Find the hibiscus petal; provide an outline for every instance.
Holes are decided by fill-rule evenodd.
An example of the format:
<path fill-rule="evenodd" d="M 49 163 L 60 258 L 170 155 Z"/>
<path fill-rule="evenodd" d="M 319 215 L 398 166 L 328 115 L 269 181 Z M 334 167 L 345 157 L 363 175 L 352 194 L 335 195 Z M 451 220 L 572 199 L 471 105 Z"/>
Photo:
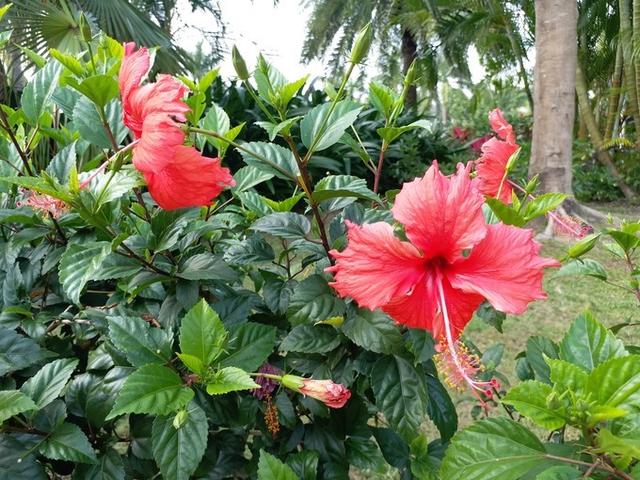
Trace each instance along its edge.
<path fill-rule="evenodd" d="M 174 161 L 175 153 L 177 147 L 182 145 L 184 141 L 185 135 L 177 123 L 170 119 L 163 113 L 147 115 L 144 121 L 142 133 L 138 144 L 134 147 L 133 158 L 133 164 L 140 171 L 144 173 L 155 172 L 159 172 L 165 169 L 168 165 Z"/>
<path fill-rule="evenodd" d="M 546 295 L 542 288 L 542 281 L 545 267 L 558 267 L 559 263 L 554 259 L 539 256 L 541 245 L 533 239 L 533 231 L 502 224 L 489 225 L 486 237 L 476 245 L 469 256 L 447 267 L 446 274 L 453 287 L 465 291 L 482 295 L 497 309 L 506 313 L 520 314 L 525 311 L 529 303 L 536 299 L 545 299 Z"/>
<path fill-rule="evenodd" d="M 407 236 L 415 246 L 419 247 L 426 258 L 441 256 L 451 261 L 459 257 L 464 249 L 469 249 L 484 237 L 486 230 L 486 224 L 482 212 L 483 199 L 469 176 L 469 166 L 458 165 L 457 173 L 448 178 L 439 171 L 438 165 L 435 160 L 424 177 L 405 184 L 397 196 L 392 212 L 395 219 L 404 224 Z"/>
<path fill-rule="evenodd" d="M 140 84 L 145 75 L 150 71 L 150 57 L 147 49 L 143 47 L 134 52 L 135 47 L 135 43 L 124 43 L 125 53 L 122 62 L 119 74 L 119 87 L 124 104 L 132 91 L 136 89 Z"/>
<path fill-rule="evenodd" d="M 436 341 L 445 336 L 444 320 L 440 306 L 437 285 L 438 277 L 435 272 L 429 272 L 418 282 L 410 294 L 395 298 L 381 309 L 397 322 L 412 328 L 427 329 L 432 335 Z M 442 278 L 444 294 L 453 338 L 457 339 L 472 317 L 474 312 L 483 300 L 481 295 L 463 292 L 452 287 L 446 277 Z"/>
<path fill-rule="evenodd" d="M 503 202 L 509 204 L 512 202 L 512 189 L 505 176 L 506 167 L 510 157 L 519 149 L 518 145 L 509 143 L 496 138 L 492 138 L 482 145 L 482 155 L 476 162 L 477 180 L 477 186 L 481 193 L 487 196 L 498 198 Z"/>
<path fill-rule="evenodd" d="M 381 222 L 359 226 L 347 221 L 349 242 L 347 247 L 342 253 L 334 250 L 329 253 L 336 259 L 336 264 L 326 270 L 334 273 L 334 281 L 330 285 L 343 297 L 350 296 L 361 306 L 372 310 L 386 304 L 392 297 L 406 294 L 424 274 L 423 260 L 418 250 L 409 243 L 400 240 L 393 234 L 393 229 L 389 224 Z"/>
<path fill-rule="evenodd" d="M 497 134 L 499 138 L 508 142 L 508 143 L 515 144 L 515 136 L 512 126 L 504 117 L 502 112 L 498 107 L 489 113 L 489 120 L 492 130 Z"/>
<path fill-rule="evenodd" d="M 181 145 L 175 148 L 175 154 L 171 162 L 163 170 L 152 172 L 144 172 L 150 194 L 163 209 L 170 210 L 195 206 L 208 206 L 227 186 L 234 186 L 235 182 L 229 170 L 221 166 L 219 158 L 210 158 L 202 156 L 195 148 Z"/>

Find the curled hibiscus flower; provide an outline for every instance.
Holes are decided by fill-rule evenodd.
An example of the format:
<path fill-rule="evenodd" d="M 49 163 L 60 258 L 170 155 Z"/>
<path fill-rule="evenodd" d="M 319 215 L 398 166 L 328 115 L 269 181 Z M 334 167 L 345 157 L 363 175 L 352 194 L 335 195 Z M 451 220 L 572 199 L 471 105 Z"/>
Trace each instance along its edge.
<path fill-rule="evenodd" d="M 188 89 L 181 83 L 169 75 L 158 75 L 157 82 L 141 84 L 150 69 L 150 57 L 146 48 L 135 51 L 134 43 L 126 43 L 125 53 L 119 75 L 119 84 L 123 106 L 123 121 L 139 142 L 133 149 L 133 164 L 144 176 L 151 195 L 162 208 L 169 210 L 193 206 L 209 205 L 225 187 L 236 185 L 227 167 L 221 167 L 219 158 L 204 157 L 195 148 L 184 145 L 185 136 L 181 123 L 186 121 L 185 115 L 190 109 L 182 100 Z"/>
<path fill-rule="evenodd" d="M 476 162 L 478 188 L 483 195 L 497 198 L 503 202 L 510 204 L 512 200 L 512 188 L 507 178 L 507 165 L 513 154 L 519 149 L 519 145 L 515 142 L 515 135 L 512 127 L 505 119 L 500 109 L 495 109 L 489 113 L 489 119 L 491 126 L 497 137 L 490 138 L 481 147 L 482 154 Z"/>
<path fill-rule="evenodd" d="M 343 252 L 331 251 L 337 263 L 328 269 L 334 276 L 333 288 L 343 297 L 352 297 L 360 306 L 372 309 L 380 308 L 397 322 L 411 327 L 429 330 L 437 341 L 444 339 L 455 364 L 462 370 L 462 362 L 457 352 L 457 339 L 482 301 L 486 299 L 497 309 L 505 313 L 522 314 L 532 300 L 546 298 L 542 286 L 543 268 L 560 266 L 556 260 L 539 256 L 540 245 L 533 240 L 533 231 L 502 224 L 487 224 L 482 213 L 483 198 L 469 175 L 469 167 L 458 166 L 458 172 L 449 178 L 444 176 L 435 161 L 424 177 L 405 184 L 397 197 L 392 211 L 394 218 L 404 226 L 408 242 L 396 237 L 392 226 L 383 222 L 361 225 L 347 223 L 349 245 Z M 485 389 L 464 377 L 472 387 Z"/>

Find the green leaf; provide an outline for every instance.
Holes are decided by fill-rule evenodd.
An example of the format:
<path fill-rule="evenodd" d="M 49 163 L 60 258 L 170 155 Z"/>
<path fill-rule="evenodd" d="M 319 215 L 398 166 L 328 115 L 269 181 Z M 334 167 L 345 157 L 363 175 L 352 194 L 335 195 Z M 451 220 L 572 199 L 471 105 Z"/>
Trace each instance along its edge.
<path fill-rule="evenodd" d="M 286 110 L 289 103 L 307 81 L 309 75 L 305 75 L 305 76 L 292 82 L 285 84 L 278 88 L 276 92 L 277 102 L 277 108 L 281 110 Z"/>
<path fill-rule="evenodd" d="M 403 341 L 402 336 L 396 324 L 385 314 L 378 310 L 373 312 L 365 309 L 360 309 L 353 314 L 348 314 L 345 322 L 342 326 L 342 332 L 352 341 L 357 345 L 367 350 L 377 353 L 389 354 L 396 353 L 402 347 Z"/>
<path fill-rule="evenodd" d="M 303 323 L 311 323 L 325 320 L 329 318 L 341 315 L 344 311 L 345 307 L 344 303 L 341 299 L 337 298 L 325 278 L 319 275 L 311 275 L 301 282 L 291 298 L 287 312 L 287 317 L 292 325 L 297 325 Z"/>
<path fill-rule="evenodd" d="M 571 363 L 562 360 L 552 359 L 548 359 L 547 362 L 550 369 L 550 379 L 554 384 L 555 389 L 560 391 L 560 393 L 568 389 L 575 393 L 579 393 L 585 389 L 588 375 L 584 369 Z"/>
<path fill-rule="evenodd" d="M 389 118 L 394 108 L 394 104 L 398 95 L 386 86 L 371 82 L 369 86 L 369 100 L 371 104 L 376 110 L 382 114 L 385 119 Z"/>
<path fill-rule="evenodd" d="M 306 353 L 327 353 L 333 350 L 340 345 L 340 337 L 337 331 L 332 327 L 321 325 L 302 324 L 294 327 L 282 341 L 280 345 L 280 351 L 288 351 Z"/>
<path fill-rule="evenodd" d="M 42 465 L 37 460 L 35 453 L 32 449 L 38 443 L 29 443 L 20 441 L 19 437 L 2 434 L 0 437 L 0 480 L 48 480 L 50 477 L 46 474 Z"/>
<path fill-rule="evenodd" d="M 640 355 L 629 355 L 621 358 L 613 358 L 599 365 L 591 372 L 587 381 L 587 393 L 591 394 L 594 401 L 601 405 L 620 408 L 632 411 L 640 407 Z"/>
<path fill-rule="evenodd" d="M 495 198 L 487 197 L 485 200 L 491 210 L 504 224 L 522 227 L 526 224 L 526 219 L 512 207 Z"/>
<path fill-rule="evenodd" d="M 527 339 L 526 350 L 526 359 L 538 380 L 549 383 L 549 374 L 550 370 L 546 360 L 546 358 L 550 358 L 554 359 L 558 358 L 558 347 L 554 342 L 544 337 L 538 336 L 534 336 Z"/>
<path fill-rule="evenodd" d="M 528 418 L 538 425 L 548 430 L 557 430 L 567 423 L 561 412 L 551 410 L 548 406 L 547 398 L 551 395 L 553 389 L 550 385 L 536 381 L 526 381 L 512 388 L 502 400 L 502 402 L 511 405 L 515 408 L 524 416 Z"/>
<path fill-rule="evenodd" d="M 46 172 L 57 180 L 62 185 L 67 185 L 69 181 L 70 172 L 76 167 L 76 142 L 73 142 L 62 149 L 56 154 L 46 168 Z"/>
<path fill-rule="evenodd" d="M 280 212 L 267 215 L 259 219 L 250 227 L 252 230 L 282 238 L 294 240 L 304 238 L 310 233 L 311 227 L 309 220 L 304 216 L 296 213 L 288 212 Z"/>
<path fill-rule="evenodd" d="M 241 325 L 231 333 L 226 349 L 227 353 L 223 355 L 219 362 L 221 367 L 234 366 L 240 368 L 246 371 L 255 371 L 267 360 L 273 349 L 276 337 L 276 327 L 256 323 L 248 322 Z"/>
<path fill-rule="evenodd" d="M 189 388 L 184 387 L 178 374 L 166 367 L 154 364 L 149 364 L 138 369 L 127 378 L 121 390 L 114 406 L 106 419 L 109 420 L 126 413 L 144 413 L 160 415 L 166 415 L 183 407 L 193 398 L 194 392 Z"/>
<path fill-rule="evenodd" d="M 530 470 L 539 465 L 545 459 L 545 451 L 544 447 L 534 434 L 523 426 L 505 417 L 497 417 L 476 422 L 455 436 L 446 452 L 443 462 L 441 472 L 442 480 L 518 480 Z"/>
<path fill-rule="evenodd" d="M 306 195 L 303 193 L 299 193 L 283 200 L 279 201 L 272 200 L 263 196 L 259 196 L 265 204 L 275 212 L 288 212 L 292 210 L 295 205 Z"/>
<path fill-rule="evenodd" d="M 626 438 L 615 435 L 609 430 L 606 428 L 601 428 L 597 434 L 599 449 L 601 452 L 610 455 L 637 459 L 640 458 L 640 440 L 636 438 Z"/>
<path fill-rule="evenodd" d="M 27 396 L 20 391 L 16 390 L 9 390 L 5 391 L 0 391 L 0 425 L 6 420 L 17 414 L 32 410 L 37 409 L 37 405 Z"/>
<path fill-rule="evenodd" d="M 287 458 L 287 463 L 295 472 L 301 480 L 316 480 L 317 476 L 318 465 L 319 457 L 318 453 L 307 450 L 304 450 L 290 455 Z"/>
<path fill-rule="evenodd" d="M 389 428 L 382 428 L 372 427 L 372 430 L 381 451 L 387 463 L 399 469 L 402 469 L 406 467 L 409 460 L 409 447 L 405 441 L 395 432 Z"/>
<path fill-rule="evenodd" d="M 428 374 L 425 376 L 428 396 L 427 411 L 429 416 L 438 429 L 443 442 L 448 441 L 454 434 L 458 427 L 458 418 L 455 406 L 449 394 L 439 379 L 434 376 Z"/>
<path fill-rule="evenodd" d="M 211 107 L 200 121 L 200 127 L 207 130 L 213 131 L 223 136 L 230 130 L 230 121 L 226 112 L 216 104 L 212 103 Z M 210 135 L 204 135 L 205 140 L 219 151 L 224 147 L 226 148 L 226 142 Z"/>
<path fill-rule="evenodd" d="M 374 440 L 357 437 L 350 437 L 345 441 L 346 457 L 349 464 L 361 469 L 366 469 L 375 472 L 380 473 L 384 471 L 385 462 L 378 446 Z"/>
<path fill-rule="evenodd" d="M 291 128 L 302 116 L 296 116 L 283 121 L 277 124 L 267 121 L 259 121 L 255 123 L 266 131 L 268 135 L 270 141 L 273 141 L 277 135 L 281 132 L 285 135 L 288 135 Z"/>
<path fill-rule="evenodd" d="M 109 137 L 106 131 L 99 113 L 94 104 L 86 96 L 81 96 L 74 105 L 73 112 L 73 124 L 80 134 L 83 139 L 101 148 L 113 148 Z M 122 124 L 122 109 L 121 104 L 118 100 L 114 99 L 105 107 L 105 114 L 107 122 L 115 138 L 116 143 L 120 144 L 124 139 L 128 133 L 128 129 Z"/>
<path fill-rule="evenodd" d="M 66 385 L 79 362 L 77 359 L 58 359 L 47 364 L 43 367 L 32 377 L 23 384 L 21 388 L 22 393 L 30 397 L 40 410 L 58 397 Z"/>
<path fill-rule="evenodd" d="M 555 277 L 574 275 L 585 275 L 594 277 L 603 280 L 607 280 L 607 273 L 603 265 L 595 260 L 589 259 L 578 259 L 569 262 L 562 266 L 555 275 Z"/>
<path fill-rule="evenodd" d="M 426 412 L 427 394 L 424 379 L 424 374 L 419 373 L 413 365 L 403 358 L 396 356 L 386 356 L 377 361 L 373 368 L 371 375 L 371 385 L 376 401 L 376 405 L 382 412 L 389 423 L 406 441 L 410 441 L 416 436 L 420 425 Z"/>
<path fill-rule="evenodd" d="M 109 382 L 95 374 L 89 373 L 85 373 L 74 377 L 67 387 L 65 395 L 65 402 L 70 413 L 80 418 L 84 417 L 93 426 L 100 428 L 104 423 L 105 418 L 113 406 L 115 399 L 115 395 L 111 388 L 106 386 Z"/>
<path fill-rule="evenodd" d="M 305 115 L 300 124 L 301 138 L 304 145 L 308 148 L 314 147 L 313 150 L 317 152 L 326 149 L 338 142 L 346 129 L 352 125 L 356 119 L 362 108 L 354 102 L 343 100 L 336 103 L 334 109 L 326 122 L 325 119 L 333 105 L 332 103 L 327 103 L 316 106 Z"/>
<path fill-rule="evenodd" d="M 612 358 L 627 356 L 623 343 L 593 317 L 591 313 L 585 312 L 574 321 L 560 344 L 559 353 L 560 359 L 567 361 L 583 368 L 589 372 L 602 363 Z"/>
<path fill-rule="evenodd" d="M 222 258 L 211 253 L 199 253 L 188 258 L 181 266 L 177 275 L 182 278 L 189 280 L 219 280 L 232 282 L 238 278 L 236 272 L 227 265 Z"/>
<path fill-rule="evenodd" d="M 395 140 L 403 134 L 407 132 L 416 128 L 421 128 L 428 129 L 432 126 L 425 120 L 419 120 L 405 126 L 395 127 L 386 127 L 378 128 L 377 131 L 378 135 L 388 144 L 392 143 Z"/>
<path fill-rule="evenodd" d="M 154 420 L 151 434 L 153 456 L 164 478 L 174 480 L 188 480 L 195 471 L 203 457 L 207 446 L 208 428 L 208 422 L 205 413 L 195 402 L 191 402 L 186 410 L 187 414 L 186 422 L 177 430 L 173 425 L 173 416 L 158 417 Z"/>
<path fill-rule="evenodd" d="M 50 61 L 41 69 L 37 71 L 33 77 L 25 87 L 22 94 L 21 104 L 24 115 L 28 123 L 35 126 L 43 113 L 48 107 L 53 93 L 57 86 L 62 67 L 58 62 Z"/>
<path fill-rule="evenodd" d="M 567 194 L 557 193 L 544 193 L 529 201 L 524 209 L 523 216 L 526 222 L 528 222 L 553 210 L 559 206 L 567 197 Z"/>
<path fill-rule="evenodd" d="M 487 301 L 484 301 L 476 311 L 475 314 L 479 318 L 496 329 L 498 332 L 503 333 L 502 325 L 506 317 L 506 314 L 497 310 L 490 305 Z"/>
<path fill-rule="evenodd" d="M 109 336 L 116 347 L 126 355 L 127 359 L 131 365 L 138 367 L 152 363 L 165 364 L 170 360 L 172 353 L 171 347 L 172 341 L 171 335 L 163 330 L 152 327 L 149 323 L 137 317 L 112 316 L 107 318 L 109 323 Z"/>
<path fill-rule="evenodd" d="M 93 75 L 83 80 L 79 83 L 70 77 L 66 79 L 67 84 L 84 95 L 100 108 L 104 108 L 110 101 L 118 96 L 119 92 L 119 86 L 115 79 L 109 75 Z"/>
<path fill-rule="evenodd" d="M 258 480 L 299 480 L 299 478 L 291 468 L 272 455 L 261 449 L 259 458 L 257 476 L 258 474 Z"/>
<path fill-rule="evenodd" d="M 555 466 L 545 470 L 536 476 L 536 480 L 579 480 L 583 477 L 583 473 L 579 470 L 574 467 L 565 465 L 561 466 Z"/>
<path fill-rule="evenodd" d="M 73 480 L 125 480 L 125 473 L 123 463 L 119 454 L 113 449 L 109 449 L 107 453 L 98 458 L 98 464 L 94 465 L 80 464 L 75 467 Z"/>
<path fill-rule="evenodd" d="M 318 203 L 332 198 L 353 197 L 381 203 L 380 197 L 367 188 L 366 180 L 350 175 L 332 175 L 324 177 L 316 185 L 312 196 Z"/>
<path fill-rule="evenodd" d="M 98 273 L 104 260 L 111 251 L 111 242 L 101 241 L 103 242 L 89 242 L 82 244 L 69 244 L 60 260 L 59 269 L 60 281 L 66 294 L 73 303 L 80 304 L 80 295 L 86 283 L 90 281 L 94 275 Z"/>
<path fill-rule="evenodd" d="M 211 365 L 220 355 L 223 351 L 227 338 L 227 332 L 218 315 L 209 305 L 203 298 L 188 312 L 182 320 L 179 337 L 181 353 L 195 357 L 200 360 L 204 367 Z"/>
<path fill-rule="evenodd" d="M 69 423 L 63 423 L 53 431 L 39 448 L 41 454 L 48 458 L 56 460 L 63 460 L 75 462 L 93 464 L 98 462 L 97 458 L 86 436 L 77 425 Z"/>
<path fill-rule="evenodd" d="M 261 387 L 243 370 L 235 367 L 225 367 L 216 372 L 214 378 L 207 384 L 206 391 L 211 395 L 215 395 L 227 393 L 234 391 L 249 390 Z"/>
<path fill-rule="evenodd" d="M 26 368 L 47 358 L 48 354 L 32 339 L 19 334 L 13 330 L 12 329 L 0 329 L 0 377 L 8 373 Z"/>
<path fill-rule="evenodd" d="M 58 61 L 65 67 L 74 74 L 78 76 L 83 76 L 85 73 L 85 68 L 80 61 L 75 58 L 74 56 L 66 54 L 54 48 L 49 50 L 49 54 Z"/>
<path fill-rule="evenodd" d="M 234 178 L 236 185 L 230 190 L 235 194 L 243 192 L 257 185 L 273 178 L 274 174 L 269 172 L 266 172 L 254 166 L 244 166 L 234 173 Z"/>
<path fill-rule="evenodd" d="M 245 163 L 256 168 L 265 173 L 270 174 L 285 180 L 296 180 L 300 173 L 294 156 L 292 152 L 282 147 L 275 144 L 262 142 L 250 142 L 242 145 L 246 150 L 239 150 Z"/>

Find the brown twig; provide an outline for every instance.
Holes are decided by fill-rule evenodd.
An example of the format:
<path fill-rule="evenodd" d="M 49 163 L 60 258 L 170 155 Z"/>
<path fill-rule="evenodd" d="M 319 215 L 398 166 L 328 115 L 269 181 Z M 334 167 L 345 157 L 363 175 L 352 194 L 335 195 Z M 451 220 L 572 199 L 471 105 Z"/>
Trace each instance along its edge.
<path fill-rule="evenodd" d="M 23 163 L 25 169 L 27 173 L 31 176 L 33 176 L 33 172 L 29 164 L 27 156 L 21 147 L 9 123 L 9 121 L 4 111 L 0 105 L 0 125 L 7 133 L 12 143 L 16 149 Z"/>

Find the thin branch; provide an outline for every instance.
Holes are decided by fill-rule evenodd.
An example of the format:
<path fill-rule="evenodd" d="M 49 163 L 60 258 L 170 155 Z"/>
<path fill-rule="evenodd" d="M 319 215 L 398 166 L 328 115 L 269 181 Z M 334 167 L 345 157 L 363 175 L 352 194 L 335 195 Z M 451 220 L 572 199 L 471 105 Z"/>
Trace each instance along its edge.
<path fill-rule="evenodd" d="M 29 164 L 27 155 L 25 153 L 22 149 L 9 123 L 9 121 L 4 111 L 0 105 L 0 126 L 6 131 L 9 136 L 12 143 L 16 149 L 23 163 L 24 167 L 26 171 L 30 176 L 34 175 Z"/>

